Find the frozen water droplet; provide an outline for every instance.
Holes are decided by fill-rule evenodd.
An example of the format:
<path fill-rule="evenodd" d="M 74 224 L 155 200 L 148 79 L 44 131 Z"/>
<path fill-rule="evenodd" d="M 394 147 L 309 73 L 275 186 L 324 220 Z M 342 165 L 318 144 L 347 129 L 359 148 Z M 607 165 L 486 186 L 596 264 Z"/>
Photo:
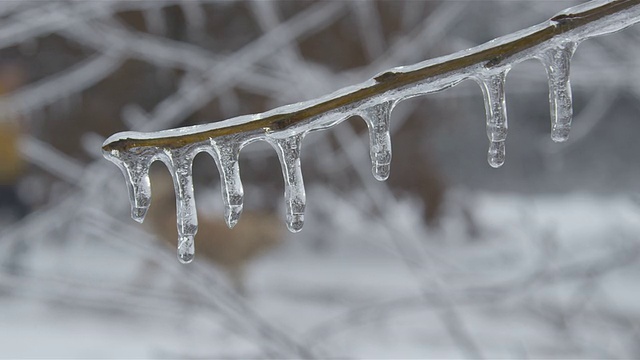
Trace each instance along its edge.
<path fill-rule="evenodd" d="M 179 237 L 178 242 L 178 248 L 177 252 L 178 258 L 181 263 L 186 264 L 192 262 L 194 258 L 195 254 L 195 244 L 193 235 L 183 236 Z"/>
<path fill-rule="evenodd" d="M 549 86 L 549 96 L 551 119 L 551 137 L 554 142 L 563 142 L 568 140 L 572 119 L 573 112 L 572 107 L 572 97 L 569 77 L 570 71 L 570 60 L 577 46 L 575 42 L 567 42 L 556 47 L 549 49 L 538 56 L 545 67 L 548 76 Z"/>
<path fill-rule="evenodd" d="M 384 181 L 389 178 L 390 172 L 390 164 L 386 164 L 382 162 L 378 161 L 373 162 L 372 170 L 375 178 L 379 181 Z"/>
<path fill-rule="evenodd" d="M 504 164 L 505 158 L 505 145 L 503 140 L 498 142 L 491 142 L 488 152 L 488 162 L 491 167 L 496 168 L 500 167 Z"/>
<path fill-rule="evenodd" d="M 285 183 L 285 187 L 286 219 L 288 229 L 292 232 L 297 232 L 302 229 L 304 221 L 304 212 L 306 205 L 306 196 L 300 162 L 300 156 L 301 144 L 304 134 L 296 134 L 284 139 L 269 139 L 270 143 L 274 146 L 280 160 Z"/>
<path fill-rule="evenodd" d="M 221 183 L 221 189 L 224 206 L 224 216 L 226 224 L 229 228 L 233 228 L 237 223 L 241 215 L 243 208 L 243 201 L 244 193 L 240 173 L 238 160 L 239 154 L 239 146 L 233 139 L 226 141 L 224 140 L 212 141 L 213 152 L 209 152 L 215 160 L 219 170 Z"/>
<path fill-rule="evenodd" d="M 292 232 L 299 232 L 302 228 L 304 224 L 304 214 L 290 214 L 288 215 L 287 216 L 287 225 L 288 229 Z"/>
<path fill-rule="evenodd" d="M 372 171 L 375 178 L 380 181 L 386 180 L 390 173 L 390 165 L 392 157 L 391 141 L 390 136 L 390 119 L 391 111 L 394 105 L 393 101 L 387 101 L 373 106 L 364 110 L 361 115 L 367 124 L 369 130 L 370 144 L 370 155 L 372 163 Z"/>
<path fill-rule="evenodd" d="M 178 256 L 183 263 L 191 261 L 193 257 L 194 247 L 193 240 L 198 228 L 198 223 L 196 206 L 192 178 L 192 162 L 196 152 L 188 148 L 175 149 L 170 152 L 169 165 L 173 179 L 176 197 L 177 225 L 179 238 L 178 249 Z"/>
<path fill-rule="evenodd" d="M 149 207 L 141 207 L 133 206 L 132 208 L 131 215 L 132 219 L 138 222 L 138 223 L 142 223 L 143 222 L 147 212 L 148 208 Z"/>
<path fill-rule="evenodd" d="M 488 161 L 491 166 L 495 168 L 502 166 L 505 160 L 505 141 L 507 136 L 508 128 L 505 99 L 505 91 L 504 86 L 508 69 L 498 73 L 492 74 L 482 77 L 478 77 L 477 80 L 482 90 L 484 99 L 486 114 L 486 126 L 487 136 L 490 141 L 490 146 L 488 154 Z"/>

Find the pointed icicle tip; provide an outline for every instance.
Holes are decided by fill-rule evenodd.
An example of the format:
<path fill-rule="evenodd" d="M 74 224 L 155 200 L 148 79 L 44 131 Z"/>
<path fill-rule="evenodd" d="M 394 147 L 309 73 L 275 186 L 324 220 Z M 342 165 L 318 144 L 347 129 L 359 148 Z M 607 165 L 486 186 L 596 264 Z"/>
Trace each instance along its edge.
<path fill-rule="evenodd" d="M 151 194 L 150 181 L 148 173 L 151 161 L 151 157 L 142 157 L 137 160 L 132 158 L 132 156 L 127 155 L 122 159 L 114 157 L 108 159 L 118 166 L 123 174 L 126 182 L 131 209 L 131 215 L 132 219 L 139 223 L 143 222 L 151 201 Z"/>
<path fill-rule="evenodd" d="M 195 244 L 193 235 L 180 236 L 178 240 L 178 245 L 177 254 L 179 261 L 184 264 L 187 264 L 193 261 L 195 254 Z"/>
<path fill-rule="evenodd" d="M 148 206 L 144 207 L 141 207 L 133 206 L 131 210 L 131 215 L 132 219 L 139 223 L 143 223 L 144 220 L 148 210 Z"/>
<path fill-rule="evenodd" d="M 236 225 L 239 220 L 240 217 L 243 210 L 243 205 L 229 205 L 225 207 L 224 212 L 226 225 L 231 229 Z"/>

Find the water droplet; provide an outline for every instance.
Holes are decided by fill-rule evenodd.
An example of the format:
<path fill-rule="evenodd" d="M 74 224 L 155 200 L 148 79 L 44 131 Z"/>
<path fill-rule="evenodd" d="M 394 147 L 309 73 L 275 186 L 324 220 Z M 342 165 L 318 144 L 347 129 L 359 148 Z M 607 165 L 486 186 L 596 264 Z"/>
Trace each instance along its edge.
<path fill-rule="evenodd" d="M 548 76 L 549 88 L 549 96 L 551 120 L 551 137 L 554 142 L 563 142 L 568 140 L 572 119 L 573 112 L 572 107 L 572 96 L 569 77 L 570 71 L 570 61 L 578 45 L 573 42 L 568 42 L 547 50 L 538 56 L 545 67 Z"/>
<path fill-rule="evenodd" d="M 178 247 L 177 252 L 178 258 L 181 263 L 186 264 L 192 262 L 194 258 L 195 254 L 195 244 L 193 235 L 188 235 L 179 237 L 178 242 Z"/>
<path fill-rule="evenodd" d="M 486 114 L 486 126 L 487 136 L 490 141 L 490 147 L 488 153 L 488 161 L 490 165 L 495 168 L 502 166 L 505 160 L 505 147 L 504 143 L 507 137 L 508 127 L 505 99 L 505 91 L 504 86 L 508 69 L 501 72 L 476 78 L 482 90 L 484 99 Z"/>
<path fill-rule="evenodd" d="M 503 140 L 498 142 L 491 142 L 488 152 L 488 162 L 491 167 L 495 168 L 499 168 L 504 164 L 505 158 L 505 145 Z"/>
<path fill-rule="evenodd" d="M 370 144 L 370 155 L 372 163 L 372 171 L 375 178 L 380 181 L 384 181 L 389 177 L 392 154 L 390 134 L 390 119 L 391 111 L 394 105 L 393 101 L 387 101 L 373 106 L 364 110 L 361 115 L 367 124 L 369 130 Z"/>
<path fill-rule="evenodd" d="M 213 147 L 213 152 L 210 152 L 214 159 L 219 169 L 221 184 L 221 189 L 224 206 L 224 216 L 226 224 L 229 228 L 233 228 L 237 223 L 241 215 L 243 208 L 243 201 L 244 193 L 240 173 L 238 160 L 239 154 L 239 147 L 235 139 L 226 140 L 226 138 L 211 142 Z"/>
<path fill-rule="evenodd" d="M 292 232 L 297 232 L 302 229 L 304 222 L 304 212 L 306 205 L 306 196 L 300 163 L 300 154 L 301 144 L 304 134 L 296 134 L 284 139 L 269 139 L 269 141 L 276 150 L 281 163 L 282 170 L 285 183 L 285 196 L 287 228 Z"/>

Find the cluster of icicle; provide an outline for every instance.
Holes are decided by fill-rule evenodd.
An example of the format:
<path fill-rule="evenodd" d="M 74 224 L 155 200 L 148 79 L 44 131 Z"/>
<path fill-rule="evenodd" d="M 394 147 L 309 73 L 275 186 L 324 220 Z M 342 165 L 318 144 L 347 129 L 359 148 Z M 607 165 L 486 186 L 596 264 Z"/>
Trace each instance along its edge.
<path fill-rule="evenodd" d="M 549 81 L 549 93 L 551 116 L 551 138 L 557 142 L 566 141 L 570 131 L 572 115 L 572 100 L 569 79 L 570 60 L 579 42 L 589 37 L 617 31 L 640 20 L 640 6 L 635 6 L 623 12 L 607 17 L 514 55 L 494 67 L 488 67 L 484 64 L 473 64 L 462 70 L 432 77 L 364 100 L 346 105 L 302 121 L 282 130 L 262 129 L 217 137 L 177 147 L 165 148 L 149 146 L 135 147 L 126 151 L 112 150 L 105 153 L 105 157 L 121 169 L 126 179 L 132 207 L 131 215 L 134 220 L 142 223 L 151 201 L 149 169 L 152 162 L 159 160 L 165 163 L 173 177 L 177 202 L 178 256 L 181 262 L 188 263 L 194 258 L 194 239 L 198 226 L 192 178 L 192 161 L 198 153 L 205 152 L 211 155 L 219 169 L 225 220 L 230 229 L 237 223 L 243 208 L 243 189 L 239 172 L 238 159 L 240 150 L 250 142 L 265 141 L 272 145 L 280 160 L 285 183 L 286 221 L 288 229 L 293 232 L 300 231 L 303 225 L 306 200 L 300 162 L 302 140 L 309 131 L 325 129 L 355 115 L 362 117 L 368 126 L 370 139 L 370 153 L 374 178 L 383 181 L 389 176 L 391 159 L 390 120 L 391 111 L 398 102 L 411 97 L 444 90 L 466 79 L 474 79 L 481 86 L 486 109 L 486 125 L 489 142 L 488 161 L 492 167 L 499 167 L 505 162 L 505 142 L 508 128 L 505 101 L 505 80 L 508 72 L 514 64 L 533 58 L 540 60 L 546 69 Z M 141 139 L 155 139 L 197 133 L 245 123 L 275 115 L 292 113 L 376 84 L 375 78 L 362 84 L 343 89 L 319 99 L 286 106 L 261 114 L 243 116 L 215 123 L 149 133 L 127 132 L 117 134 L 106 140 L 105 144 L 128 138 Z M 415 65 L 391 69 L 391 73 L 402 73 L 441 63 L 487 49 L 531 34 L 547 26 L 554 26 L 554 19 L 546 23 L 494 40 L 486 44 L 448 56 L 427 61 Z M 604 2 L 598 1 L 565 10 L 564 14 L 586 10 Z"/>

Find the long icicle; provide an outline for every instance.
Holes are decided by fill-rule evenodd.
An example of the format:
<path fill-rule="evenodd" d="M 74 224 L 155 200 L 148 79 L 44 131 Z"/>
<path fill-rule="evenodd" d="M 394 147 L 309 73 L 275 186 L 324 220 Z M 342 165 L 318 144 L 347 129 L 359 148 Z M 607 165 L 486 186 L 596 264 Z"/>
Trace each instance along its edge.
<path fill-rule="evenodd" d="M 488 152 L 488 162 L 492 167 L 497 168 L 503 165 L 505 160 L 505 145 L 508 129 L 505 98 L 505 90 L 504 86 L 508 69 L 490 75 L 475 78 L 482 90 L 484 99 L 486 114 L 486 126 L 487 136 L 490 142 L 490 146 Z"/>
<path fill-rule="evenodd" d="M 183 263 L 189 263 L 193 260 L 195 253 L 195 248 L 194 239 L 198 229 L 198 223 L 192 176 L 192 162 L 195 155 L 191 148 L 170 151 L 170 170 L 173 178 L 176 197 L 177 227 L 178 231 L 178 258 Z"/>
<path fill-rule="evenodd" d="M 568 140 L 572 119 L 573 112 L 572 105 L 572 96 L 569 77 L 570 71 L 570 61 L 577 47 L 577 43 L 573 42 L 566 42 L 557 47 L 552 48 L 542 53 L 538 57 L 545 67 L 548 76 L 549 88 L 549 96 L 551 120 L 551 137 L 554 142 L 563 142 Z"/>
<path fill-rule="evenodd" d="M 224 218 L 226 223 L 229 228 L 233 228 L 237 223 L 242 213 L 244 193 L 240 173 L 238 160 L 239 156 L 239 148 L 238 144 L 232 142 L 222 145 L 212 139 L 212 145 L 213 151 L 210 152 L 216 162 L 220 173 L 221 189 L 224 206 Z"/>
<path fill-rule="evenodd" d="M 282 139 L 274 139 L 270 140 L 276 151 L 280 160 L 285 184 L 285 192 L 284 194 L 286 206 L 286 221 L 288 229 L 292 232 L 298 232 L 302 229 L 304 222 L 304 213 L 306 205 L 306 196 L 301 169 L 300 154 L 302 140 L 305 134 L 298 134 Z"/>

